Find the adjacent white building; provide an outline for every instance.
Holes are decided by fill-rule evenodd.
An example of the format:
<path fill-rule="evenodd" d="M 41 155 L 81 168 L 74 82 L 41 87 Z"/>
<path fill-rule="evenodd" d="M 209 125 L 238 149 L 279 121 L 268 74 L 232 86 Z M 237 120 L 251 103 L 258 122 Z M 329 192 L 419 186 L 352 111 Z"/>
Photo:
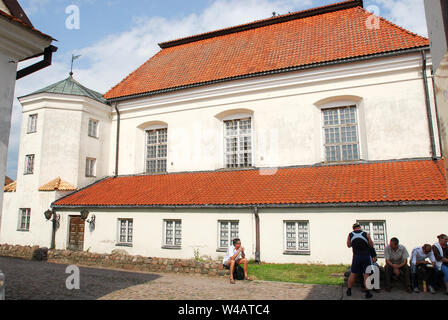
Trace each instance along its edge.
<path fill-rule="evenodd" d="M 51 46 L 53 38 L 35 29 L 22 9 L 16 0 L 12 0 L 6 1 L 0 0 L 0 182 L 5 180 L 9 139 L 10 134 L 12 109 L 16 80 L 51 64 L 51 55 L 57 49 Z M 18 63 L 25 60 L 40 56 L 44 56 L 44 62 L 40 66 L 34 65 L 18 72 Z M 0 224 L 2 215 L 3 189 L 0 192 Z"/>
<path fill-rule="evenodd" d="M 22 130 L 17 184 L 5 195 L 4 208 L 5 216 L 0 232 L 0 243 L 51 246 L 52 224 L 44 218 L 44 212 L 52 207 L 59 222 L 55 237 L 55 247 L 105 253 L 121 248 L 132 254 L 154 257 L 192 258 L 197 248 L 201 254 L 219 258 L 235 237 L 240 237 L 250 258 L 267 262 L 318 263 L 334 264 L 351 262 L 351 252 L 344 243 L 353 223 L 358 221 L 372 234 L 379 256 L 391 237 L 398 237 L 407 248 L 434 242 L 437 234 L 446 233 L 448 194 L 436 117 L 434 96 L 430 75 L 431 59 L 428 40 L 380 19 L 379 30 L 365 24 L 373 16 L 362 8 L 362 0 L 343 3 L 272 18 L 248 24 L 160 44 L 161 51 L 102 97 L 76 82 L 72 77 L 20 99 L 23 109 Z M 350 22 L 351 27 L 344 23 L 327 25 L 332 21 Z"/>

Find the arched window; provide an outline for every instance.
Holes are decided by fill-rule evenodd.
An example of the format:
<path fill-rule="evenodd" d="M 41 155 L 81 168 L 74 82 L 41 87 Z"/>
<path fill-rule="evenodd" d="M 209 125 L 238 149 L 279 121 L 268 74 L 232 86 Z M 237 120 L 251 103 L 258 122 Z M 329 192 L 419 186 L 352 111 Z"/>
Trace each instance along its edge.
<path fill-rule="evenodd" d="M 360 121 L 360 117 L 359 106 L 362 102 L 362 98 L 354 96 L 345 96 L 341 97 L 334 97 L 322 100 L 316 104 L 320 109 L 322 116 L 323 140 L 323 145 L 325 162 L 335 162 L 356 161 L 361 159 L 361 145 L 360 147 L 361 138 L 359 125 Z"/>
<path fill-rule="evenodd" d="M 168 141 L 168 128 L 167 124 L 159 122 L 161 123 L 152 123 L 149 125 L 143 126 L 139 126 L 144 130 L 145 134 L 145 170 L 144 168 L 145 173 L 162 173 L 167 172 Z"/>
<path fill-rule="evenodd" d="M 223 134 L 224 140 L 224 164 L 225 168 L 245 168 L 253 166 L 253 113 L 251 110 L 241 109 L 228 111 L 215 116 L 223 123 L 224 132 Z"/>
<path fill-rule="evenodd" d="M 350 105 L 341 107 L 326 109 L 322 109 L 323 115 L 324 143 L 326 160 L 327 162 L 348 161 L 360 160 L 360 156 L 357 113 L 356 105 Z"/>

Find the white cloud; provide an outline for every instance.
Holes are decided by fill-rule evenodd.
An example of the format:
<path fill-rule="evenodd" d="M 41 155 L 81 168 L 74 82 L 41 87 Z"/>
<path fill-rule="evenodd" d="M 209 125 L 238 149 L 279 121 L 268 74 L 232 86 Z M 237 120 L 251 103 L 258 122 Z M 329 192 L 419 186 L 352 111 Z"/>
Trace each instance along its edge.
<path fill-rule="evenodd" d="M 89 67 L 84 69 L 74 69 L 75 78 L 84 85 L 94 90 L 104 93 L 151 57 L 159 50 L 158 43 L 182 37 L 210 31 L 271 17 L 273 11 L 282 14 L 302 9 L 312 4 L 312 0 L 215 0 L 202 13 L 169 19 L 161 17 L 149 17 L 135 16 L 132 29 L 116 34 L 112 34 L 91 46 L 78 49 L 75 53 L 82 55 L 83 63 L 88 62 Z M 16 97 L 28 94 L 67 77 L 68 73 L 67 63 L 70 59 L 71 53 L 65 53 L 57 52 L 52 66 L 18 81 L 16 88 Z M 13 113 L 8 159 L 8 174 L 15 179 L 17 170 L 17 161 L 21 121 L 21 106 L 15 98 Z M 27 13 L 35 14 L 40 10 L 45 10 L 50 0 L 29 0 L 25 9 Z"/>
<path fill-rule="evenodd" d="M 392 22 L 410 31 L 418 34 L 424 36 L 428 35 L 425 13 L 424 6 L 424 0 L 371 0 L 370 4 L 379 4 L 381 7 L 380 15 L 386 18 Z"/>

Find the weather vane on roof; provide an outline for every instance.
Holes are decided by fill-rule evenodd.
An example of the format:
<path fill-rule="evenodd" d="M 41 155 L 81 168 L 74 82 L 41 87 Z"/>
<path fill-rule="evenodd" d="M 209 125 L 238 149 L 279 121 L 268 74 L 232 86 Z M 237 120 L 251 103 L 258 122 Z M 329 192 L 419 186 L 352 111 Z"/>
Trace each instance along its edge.
<path fill-rule="evenodd" d="M 76 55 L 76 57 L 73 53 L 72 55 L 71 66 L 70 76 L 73 76 L 73 67 L 74 61 L 80 58 L 82 56 L 80 55 Z"/>

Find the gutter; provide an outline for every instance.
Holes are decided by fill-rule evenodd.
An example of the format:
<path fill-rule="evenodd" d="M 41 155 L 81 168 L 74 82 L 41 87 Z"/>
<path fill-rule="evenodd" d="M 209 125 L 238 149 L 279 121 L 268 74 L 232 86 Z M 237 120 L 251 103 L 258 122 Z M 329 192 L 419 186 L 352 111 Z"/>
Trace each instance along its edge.
<path fill-rule="evenodd" d="M 319 203 L 287 204 L 259 204 L 255 205 L 259 209 L 261 208 L 266 209 L 307 208 L 372 208 L 395 207 L 422 206 L 448 206 L 448 199 L 444 200 L 407 201 L 395 201 L 373 202 L 341 203 Z M 215 204 L 207 205 L 102 205 L 88 205 L 84 204 L 76 205 L 57 205 L 52 203 L 51 207 L 58 209 L 82 209 L 86 208 L 99 210 L 104 209 L 224 209 L 249 209 L 254 207 L 254 204 L 245 204 L 219 205 Z M 62 200 L 62 198 L 54 202 Z"/>
<path fill-rule="evenodd" d="M 426 103 L 429 131 L 430 135 L 431 155 L 432 159 L 435 160 L 437 159 L 436 153 L 435 140 L 434 128 L 433 126 L 431 106 L 430 100 L 430 96 L 428 83 L 427 68 L 427 59 L 426 52 L 425 50 L 421 50 L 422 60 L 423 62 L 422 67 L 422 71 L 424 84 Z"/>
<path fill-rule="evenodd" d="M 119 103 L 115 103 L 114 105 L 116 113 L 117 113 L 117 126 L 116 145 L 116 150 L 115 169 L 115 173 L 114 178 L 117 178 L 119 174 L 119 153 L 120 141 L 120 137 L 121 115 L 117 106 L 118 104 Z"/>
<path fill-rule="evenodd" d="M 57 52 L 58 48 L 52 45 L 48 46 L 50 47 L 45 48 L 44 52 L 27 58 L 22 61 L 26 60 L 41 56 L 43 55 L 44 56 L 43 60 L 25 68 L 21 70 L 17 71 L 16 80 L 18 80 L 31 74 L 41 70 L 51 65 L 52 63 L 52 56 L 54 52 Z"/>

